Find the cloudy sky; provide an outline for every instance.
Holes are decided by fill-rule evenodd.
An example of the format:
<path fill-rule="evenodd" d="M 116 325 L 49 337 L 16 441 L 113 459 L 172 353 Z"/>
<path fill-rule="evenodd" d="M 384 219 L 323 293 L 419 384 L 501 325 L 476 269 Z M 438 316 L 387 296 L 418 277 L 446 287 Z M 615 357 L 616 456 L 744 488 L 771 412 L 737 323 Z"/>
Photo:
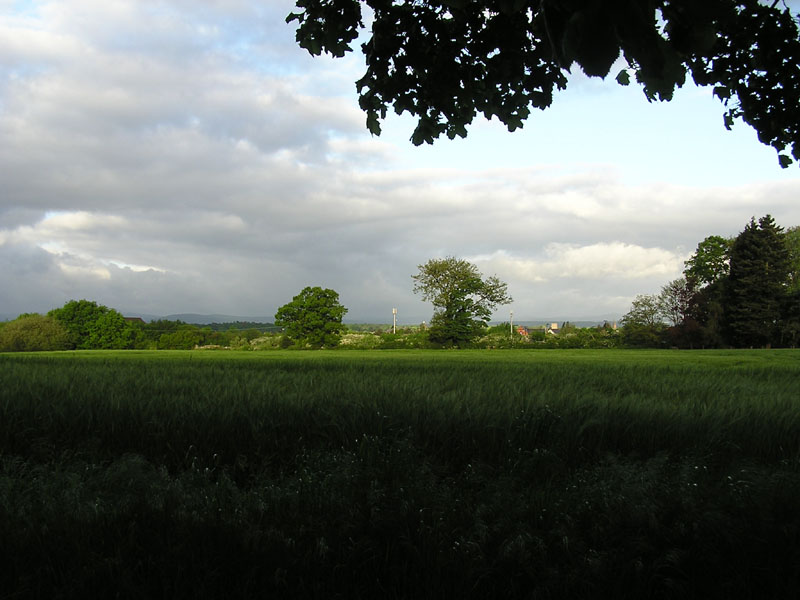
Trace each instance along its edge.
<path fill-rule="evenodd" d="M 475 122 L 468 138 L 417 148 L 409 143 L 413 122 L 394 116 L 379 139 L 367 134 L 353 83 L 364 71 L 360 52 L 344 59 L 312 58 L 294 44 L 294 29 L 283 21 L 293 7 L 293 0 L 0 0 L 0 318 L 50 310 L 71 299 L 91 299 L 129 314 L 217 313 L 269 318 L 307 284 L 336 289 L 354 322 L 391 322 L 391 308 L 398 307 L 400 323 L 417 323 L 430 317 L 432 308 L 413 294 L 411 275 L 428 259 L 452 255 L 470 260 L 508 283 L 514 303 L 499 310 L 495 318 L 571 320 L 619 318 L 637 293 L 652 293 L 681 274 L 683 262 L 706 235 L 736 235 L 752 217 L 770 213 L 784 227 L 800 224 L 800 168 L 780 169 L 774 151 L 761 145 L 746 124 L 724 130 L 721 105 L 704 89 L 685 86 L 670 104 L 647 104 L 640 89 L 573 75 L 569 91 L 558 95 L 551 110 L 534 113 L 521 132 L 509 133 L 497 122 Z"/>

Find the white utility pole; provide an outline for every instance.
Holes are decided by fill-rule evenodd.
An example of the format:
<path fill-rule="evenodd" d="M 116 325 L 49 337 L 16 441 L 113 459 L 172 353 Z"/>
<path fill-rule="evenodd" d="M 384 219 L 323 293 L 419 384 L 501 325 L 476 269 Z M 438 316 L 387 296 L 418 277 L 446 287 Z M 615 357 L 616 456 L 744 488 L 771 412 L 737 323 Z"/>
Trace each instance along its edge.
<path fill-rule="evenodd" d="M 510 311 L 510 332 L 512 339 L 513 337 L 513 331 L 514 333 L 513 326 L 513 311 L 514 310 Z"/>
<path fill-rule="evenodd" d="M 396 334 L 396 323 L 397 309 L 395 308 L 392 309 L 393 317 L 393 334 Z"/>

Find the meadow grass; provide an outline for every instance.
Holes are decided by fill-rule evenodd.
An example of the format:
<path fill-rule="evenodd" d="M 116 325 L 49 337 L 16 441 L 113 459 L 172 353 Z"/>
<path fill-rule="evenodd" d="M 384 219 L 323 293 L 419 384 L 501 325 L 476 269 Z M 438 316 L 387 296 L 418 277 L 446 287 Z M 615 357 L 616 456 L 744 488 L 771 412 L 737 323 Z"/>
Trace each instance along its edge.
<path fill-rule="evenodd" d="M 11 566 L 0 578 L 0 587 L 21 598 L 90 595 L 253 598 L 270 592 L 292 597 L 514 598 L 553 597 L 790 597 L 800 592 L 796 565 L 800 563 L 800 351 L 406 351 L 329 352 L 79 352 L 0 355 L 0 562 Z"/>

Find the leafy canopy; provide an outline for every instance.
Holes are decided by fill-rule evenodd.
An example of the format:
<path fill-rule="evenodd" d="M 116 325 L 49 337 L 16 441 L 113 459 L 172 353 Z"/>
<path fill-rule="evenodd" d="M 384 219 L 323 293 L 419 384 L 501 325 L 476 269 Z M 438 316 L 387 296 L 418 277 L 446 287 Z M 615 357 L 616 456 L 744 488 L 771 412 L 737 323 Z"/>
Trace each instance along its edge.
<path fill-rule="evenodd" d="M 483 331 L 496 306 L 510 303 L 512 299 L 507 293 L 507 284 L 500 281 L 495 275 L 484 279 L 476 266 L 464 260 L 452 257 L 441 259 L 432 259 L 423 265 L 418 266 L 419 272 L 412 276 L 414 282 L 414 292 L 422 294 L 424 300 L 432 302 L 435 310 L 431 321 L 430 340 L 437 342 L 457 345 L 469 342 Z"/>
<path fill-rule="evenodd" d="M 488 119 L 496 117 L 512 131 L 521 127 L 533 108 L 544 109 L 552 104 L 554 91 L 567 88 L 567 74 L 575 63 L 588 75 L 605 78 L 620 56 L 628 66 L 615 77 L 621 85 L 639 82 L 648 100 L 670 100 L 689 74 L 699 86 L 710 86 L 725 106 L 724 123 L 728 130 L 739 117 L 756 129 L 760 141 L 777 149 L 783 168 L 800 158 L 800 36 L 796 19 L 784 2 L 757 0 L 296 0 L 297 11 L 287 16 L 287 22 L 297 21 L 296 41 L 313 56 L 326 52 L 337 58 L 352 50 L 351 45 L 370 22 L 370 37 L 361 47 L 368 70 L 356 83 L 361 108 L 366 112 L 368 130 L 377 136 L 390 107 L 398 114 L 406 112 L 419 118 L 411 139 L 414 144 L 431 143 L 441 135 L 465 137 L 467 127 L 480 112 Z M 366 18 L 361 5 L 368 7 Z"/>
<path fill-rule="evenodd" d="M 343 329 L 342 318 L 347 313 L 347 309 L 339 303 L 339 294 L 331 289 L 324 289 L 320 287 L 306 287 L 287 304 L 279 308 L 275 316 L 275 324 L 284 327 L 287 336 L 301 344 L 311 345 L 312 347 L 335 346 L 339 343 Z"/>
<path fill-rule="evenodd" d="M 730 255 L 734 239 L 713 235 L 707 237 L 699 243 L 697 249 L 690 259 L 685 262 L 684 274 L 687 279 L 702 285 L 710 285 L 728 276 Z"/>
<path fill-rule="evenodd" d="M 34 314 L 23 314 L 0 329 L 0 352 L 15 351 L 42 351 L 65 350 L 69 345 L 68 333 L 61 323 L 52 317 L 33 313 Z"/>
<path fill-rule="evenodd" d="M 677 326 L 684 322 L 689 314 L 690 310 L 690 302 L 695 290 L 693 285 L 682 277 L 671 281 L 662 287 L 658 299 L 658 312 L 671 326 Z"/>
<path fill-rule="evenodd" d="M 119 312 L 115 310 L 88 300 L 71 300 L 60 308 L 51 310 L 48 315 L 61 323 L 68 332 L 71 347 L 79 349 L 125 349 L 132 348 L 135 344 L 137 336 L 135 331 Z"/>
<path fill-rule="evenodd" d="M 622 317 L 621 322 L 624 326 L 630 326 L 655 327 L 663 325 L 663 317 L 658 294 L 639 294 L 632 302 L 630 310 Z"/>

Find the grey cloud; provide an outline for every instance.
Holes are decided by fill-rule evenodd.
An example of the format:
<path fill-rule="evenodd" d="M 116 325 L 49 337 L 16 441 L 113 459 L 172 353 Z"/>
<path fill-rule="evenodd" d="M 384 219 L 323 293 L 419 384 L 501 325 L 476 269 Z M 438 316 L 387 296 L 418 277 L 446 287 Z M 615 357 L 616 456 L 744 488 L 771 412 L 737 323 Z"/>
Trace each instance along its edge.
<path fill-rule="evenodd" d="M 294 3 L 288 0 L 272 3 L 174 0 L 170 2 L 52 2 L 42 9 L 42 29 L 32 44 L 0 42 L 0 64 L 10 55 L 17 71 L 0 84 L 0 276 L 14 284 L 0 288 L 0 313 L 50 309 L 72 298 L 90 298 L 121 310 L 160 314 L 191 312 L 269 315 L 307 284 L 336 288 L 354 319 L 390 319 L 395 306 L 406 323 L 430 318 L 431 307 L 412 294 L 411 276 L 427 259 L 447 255 L 473 257 L 503 252 L 534 270 L 542 264 L 552 271 L 547 282 L 506 273 L 516 316 L 563 318 L 624 312 L 634 294 L 658 291 L 666 273 L 651 274 L 630 280 L 618 277 L 552 277 L 557 262 L 546 254 L 556 244 L 571 244 L 581 248 L 617 242 L 676 256 L 692 251 L 705 235 L 738 233 L 751 216 L 771 212 L 782 225 L 800 224 L 797 200 L 800 182 L 767 183 L 735 188 L 710 188 L 659 184 L 633 185 L 598 165 L 494 168 L 489 156 L 483 168 L 439 167 L 435 159 L 423 169 L 404 168 L 392 139 L 371 139 L 364 131 L 363 115 L 356 109 L 352 82 L 363 68 L 358 57 L 342 61 L 312 60 L 294 45 L 292 29 L 282 22 Z"/>
<path fill-rule="evenodd" d="M 211 204 L 236 193 L 230 182 L 243 175 L 251 184 L 256 172 L 259 185 L 268 190 L 285 179 L 280 161 L 308 164 L 325 164 L 335 138 L 362 134 L 362 118 L 357 109 L 337 98 L 327 100 L 302 94 L 286 75 L 281 78 L 247 69 L 219 52 L 217 42 L 210 40 L 198 51 L 203 36 L 193 28 L 166 18 L 149 37 L 138 34 L 149 25 L 114 9 L 126 5 L 98 6 L 95 14 L 83 3 L 76 12 L 69 6 L 49 5 L 43 12 L 68 33 L 53 32 L 30 50 L 29 64 L 46 63 L 46 68 L 5 80 L 0 97 L 0 131 L 5 142 L 0 150 L 0 179 L 4 182 L 0 202 L 47 208 L 72 207 L 85 208 L 172 203 Z M 153 44 L 154 34 L 188 44 L 186 52 L 171 52 Z M 109 37 L 114 35 L 133 40 L 130 47 L 117 48 Z M 26 64 L 25 44 L 14 46 L 15 61 Z M 206 16 L 223 11 L 222 6 L 206 6 Z M 127 4 L 136 17 L 138 3 Z M 266 65 L 273 57 L 260 57 Z M 187 9 L 184 20 L 195 14 Z"/>
<path fill-rule="evenodd" d="M 459 187 L 439 189 L 440 197 L 428 192 L 424 201 L 433 204 L 432 215 L 414 219 L 417 198 L 399 194 L 370 205 L 370 186 L 355 182 L 362 201 L 352 209 L 348 195 L 328 196 L 324 203 L 302 197 L 292 202 L 247 206 L 215 212 L 149 211 L 125 210 L 119 220 L 86 220 L 85 228 L 43 231 L 30 242 L 44 242 L 49 234 L 59 238 L 66 248 L 63 260 L 73 273 L 57 269 L 58 259 L 39 254 L 50 271 L 51 285 L 34 284 L 38 276 L 16 277 L 35 294 L 65 297 L 97 295 L 98 301 L 130 309 L 159 313 L 191 311 L 270 314 L 307 284 L 337 288 L 353 317 L 368 319 L 387 313 L 386 307 L 398 306 L 414 322 L 430 317 L 430 309 L 411 293 L 411 276 L 426 259 L 447 254 L 472 257 L 484 250 L 490 253 L 500 248 L 534 264 L 547 258 L 543 253 L 548 244 L 562 240 L 569 232 L 541 227 L 507 236 L 506 203 L 488 204 L 483 212 L 442 209 Z M 635 293 L 653 293 L 679 272 L 661 272 L 631 280 L 612 276 L 580 277 L 565 282 L 552 278 L 552 265 L 548 282 L 528 282 L 510 272 L 498 272 L 509 282 L 516 316 L 570 318 L 599 313 L 620 316 Z M 707 222 L 697 225 L 698 232 L 671 233 L 680 244 L 653 243 L 642 247 L 660 247 L 674 255 L 686 250 L 690 252 L 699 240 L 712 233 Z M 582 235 L 595 242 L 629 239 L 618 235 L 624 228 L 608 233 L 602 224 Z M 398 217 L 386 211 L 385 204 L 408 204 Z M 152 266 L 164 272 L 139 272 L 109 263 L 142 267 Z M 385 191 L 378 179 L 374 188 L 376 197 Z M 97 276 L 98 270 L 106 270 L 107 279 Z M 492 272 L 492 263 L 485 263 L 486 272 Z M 728 192 L 719 191 L 720 203 Z M 570 315 L 564 315 L 564 307 L 569 305 Z M 16 258 L 7 262 L 27 264 Z"/>

